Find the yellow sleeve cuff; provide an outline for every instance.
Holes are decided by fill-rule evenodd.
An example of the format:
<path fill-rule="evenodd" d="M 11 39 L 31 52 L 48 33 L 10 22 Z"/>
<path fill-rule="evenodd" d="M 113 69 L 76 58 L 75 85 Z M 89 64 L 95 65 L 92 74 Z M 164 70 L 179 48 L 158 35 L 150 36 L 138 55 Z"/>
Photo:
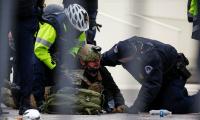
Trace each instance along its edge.
<path fill-rule="evenodd" d="M 46 67 L 50 68 L 51 70 L 54 69 L 56 67 L 56 63 L 55 62 L 50 60 L 51 59 L 48 59 L 43 62 L 48 66 Z"/>

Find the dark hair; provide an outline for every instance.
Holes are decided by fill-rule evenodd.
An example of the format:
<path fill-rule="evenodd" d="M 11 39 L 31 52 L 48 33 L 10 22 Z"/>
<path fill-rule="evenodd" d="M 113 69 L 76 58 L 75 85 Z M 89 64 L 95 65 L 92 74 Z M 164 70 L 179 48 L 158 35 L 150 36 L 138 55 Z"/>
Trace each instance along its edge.
<path fill-rule="evenodd" d="M 132 43 L 131 45 L 128 41 L 120 41 L 117 45 L 118 52 L 117 53 L 118 59 L 120 59 L 128 57 L 134 54 L 135 54 L 136 50 L 135 49 L 133 45 L 132 47 Z"/>

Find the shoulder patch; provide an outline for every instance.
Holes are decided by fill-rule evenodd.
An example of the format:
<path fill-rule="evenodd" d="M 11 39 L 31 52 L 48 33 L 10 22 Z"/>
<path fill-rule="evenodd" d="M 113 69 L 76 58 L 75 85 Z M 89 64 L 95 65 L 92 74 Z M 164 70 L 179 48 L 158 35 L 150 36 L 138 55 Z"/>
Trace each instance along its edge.
<path fill-rule="evenodd" d="M 114 48 L 114 53 L 118 53 L 118 49 L 117 44 Z"/>
<path fill-rule="evenodd" d="M 145 72 L 148 74 L 150 74 L 153 69 L 153 67 L 149 65 L 145 66 Z"/>

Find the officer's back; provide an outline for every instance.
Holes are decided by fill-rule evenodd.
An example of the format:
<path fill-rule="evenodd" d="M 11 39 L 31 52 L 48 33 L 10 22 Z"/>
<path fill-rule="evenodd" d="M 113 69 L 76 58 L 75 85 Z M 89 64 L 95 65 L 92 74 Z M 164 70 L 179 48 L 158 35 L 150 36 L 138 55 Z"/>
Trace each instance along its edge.
<path fill-rule="evenodd" d="M 103 54 L 102 61 L 102 65 L 112 66 L 119 65 L 121 64 L 124 68 L 128 70 L 128 72 L 134 76 L 140 82 L 145 76 L 146 75 L 142 72 L 148 72 L 148 69 L 147 71 L 143 71 L 143 67 L 145 69 L 148 64 L 159 64 L 158 61 L 161 62 L 162 66 L 161 70 L 163 73 L 166 72 L 175 64 L 177 56 L 178 55 L 176 50 L 175 49 L 175 48 L 168 44 L 165 44 L 161 42 L 154 40 L 146 38 L 134 36 L 126 40 L 122 41 L 121 41 L 108 51 Z M 124 63 L 119 62 L 119 59 L 123 58 L 125 56 L 131 56 L 132 54 L 134 58 L 128 62 Z M 143 77 L 140 76 L 144 75 Z M 154 65 L 157 66 L 159 65 Z"/>
<path fill-rule="evenodd" d="M 134 37 L 131 38 L 126 41 L 129 41 L 130 43 L 134 43 L 135 45 L 138 49 L 137 53 L 138 52 L 139 54 L 138 55 L 146 54 L 144 53 L 147 52 L 154 50 L 157 51 L 160 56 L 161 56 L 162 62 L 164 62 L 164 67 L 165 65 L 167 66 L 173 63 L 174 62 L 176 62 L 172 60 L 175 59 L 177 55 L 177 52 L 175 48 L 168 44 L 163 43 L 159 41 L 146 38 L 134 36 Z"/>

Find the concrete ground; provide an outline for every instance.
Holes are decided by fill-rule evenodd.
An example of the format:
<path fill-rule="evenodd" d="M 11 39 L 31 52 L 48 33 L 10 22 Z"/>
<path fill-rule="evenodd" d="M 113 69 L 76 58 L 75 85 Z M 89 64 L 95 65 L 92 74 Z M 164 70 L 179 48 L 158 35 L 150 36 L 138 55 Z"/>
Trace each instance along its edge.
<path fill-rule="evenodd" d="M 161 120 L 159 119 L 168 120 L 200 120 L 200 113 L 198 114 L 184 114 L 180 115 L 174 114 L 163 117 L 162 118 L 158 115 L 151 115 L 148 113 L 142 113 L 137 115 L 135 114 L 128 114 L 124 113 L 122 114 L 111 114 L 93 115 L 66 115 L 48 114 L 41 114 L 41 120 Z M 129 90 L 122 90 L 122 93 L 125 99 L 125 101 L 128 106 L 132 105 L 133 101 L 135 100 L 138 93 L 138 90 L 136 89 L 133 89 Z M 14 109 L 4 107 L 3 110 L 5 112 L 9 114 L 4 114 L 1 118 L 0 116 L 0 120 L 18 120 L 16 119 L 22 117 L 18 115 L 18 110 L 12 110 Z M 194 85 L 189 85 L 185 86 L 189 89 L 190 89 L 189 93 L 192 94 L 196 93 L 198 86 Z"/>
<path fill-rule="evenodd" d="M 171 115 L 163 117 L 162 117 L 155 115 L 144 114 L 146 113 L 142 114 L 135 115 L 131 114 L 113 114 L 95 115 L 52 115 L 42 114 L 41 116 L 41 120 L 161 120 L 159 119 L 166 120 L 199 120 L 200 118 L 200 114 L 193 114 L 175 115 Z M 17 111 L 15 110 L 7 110 L 9 109 L 5 110 L 10 112 L 10 114 L 8 115 L 4 115 L 0 120 L 16 120 L 21 116 L 17 116 Z"/>

